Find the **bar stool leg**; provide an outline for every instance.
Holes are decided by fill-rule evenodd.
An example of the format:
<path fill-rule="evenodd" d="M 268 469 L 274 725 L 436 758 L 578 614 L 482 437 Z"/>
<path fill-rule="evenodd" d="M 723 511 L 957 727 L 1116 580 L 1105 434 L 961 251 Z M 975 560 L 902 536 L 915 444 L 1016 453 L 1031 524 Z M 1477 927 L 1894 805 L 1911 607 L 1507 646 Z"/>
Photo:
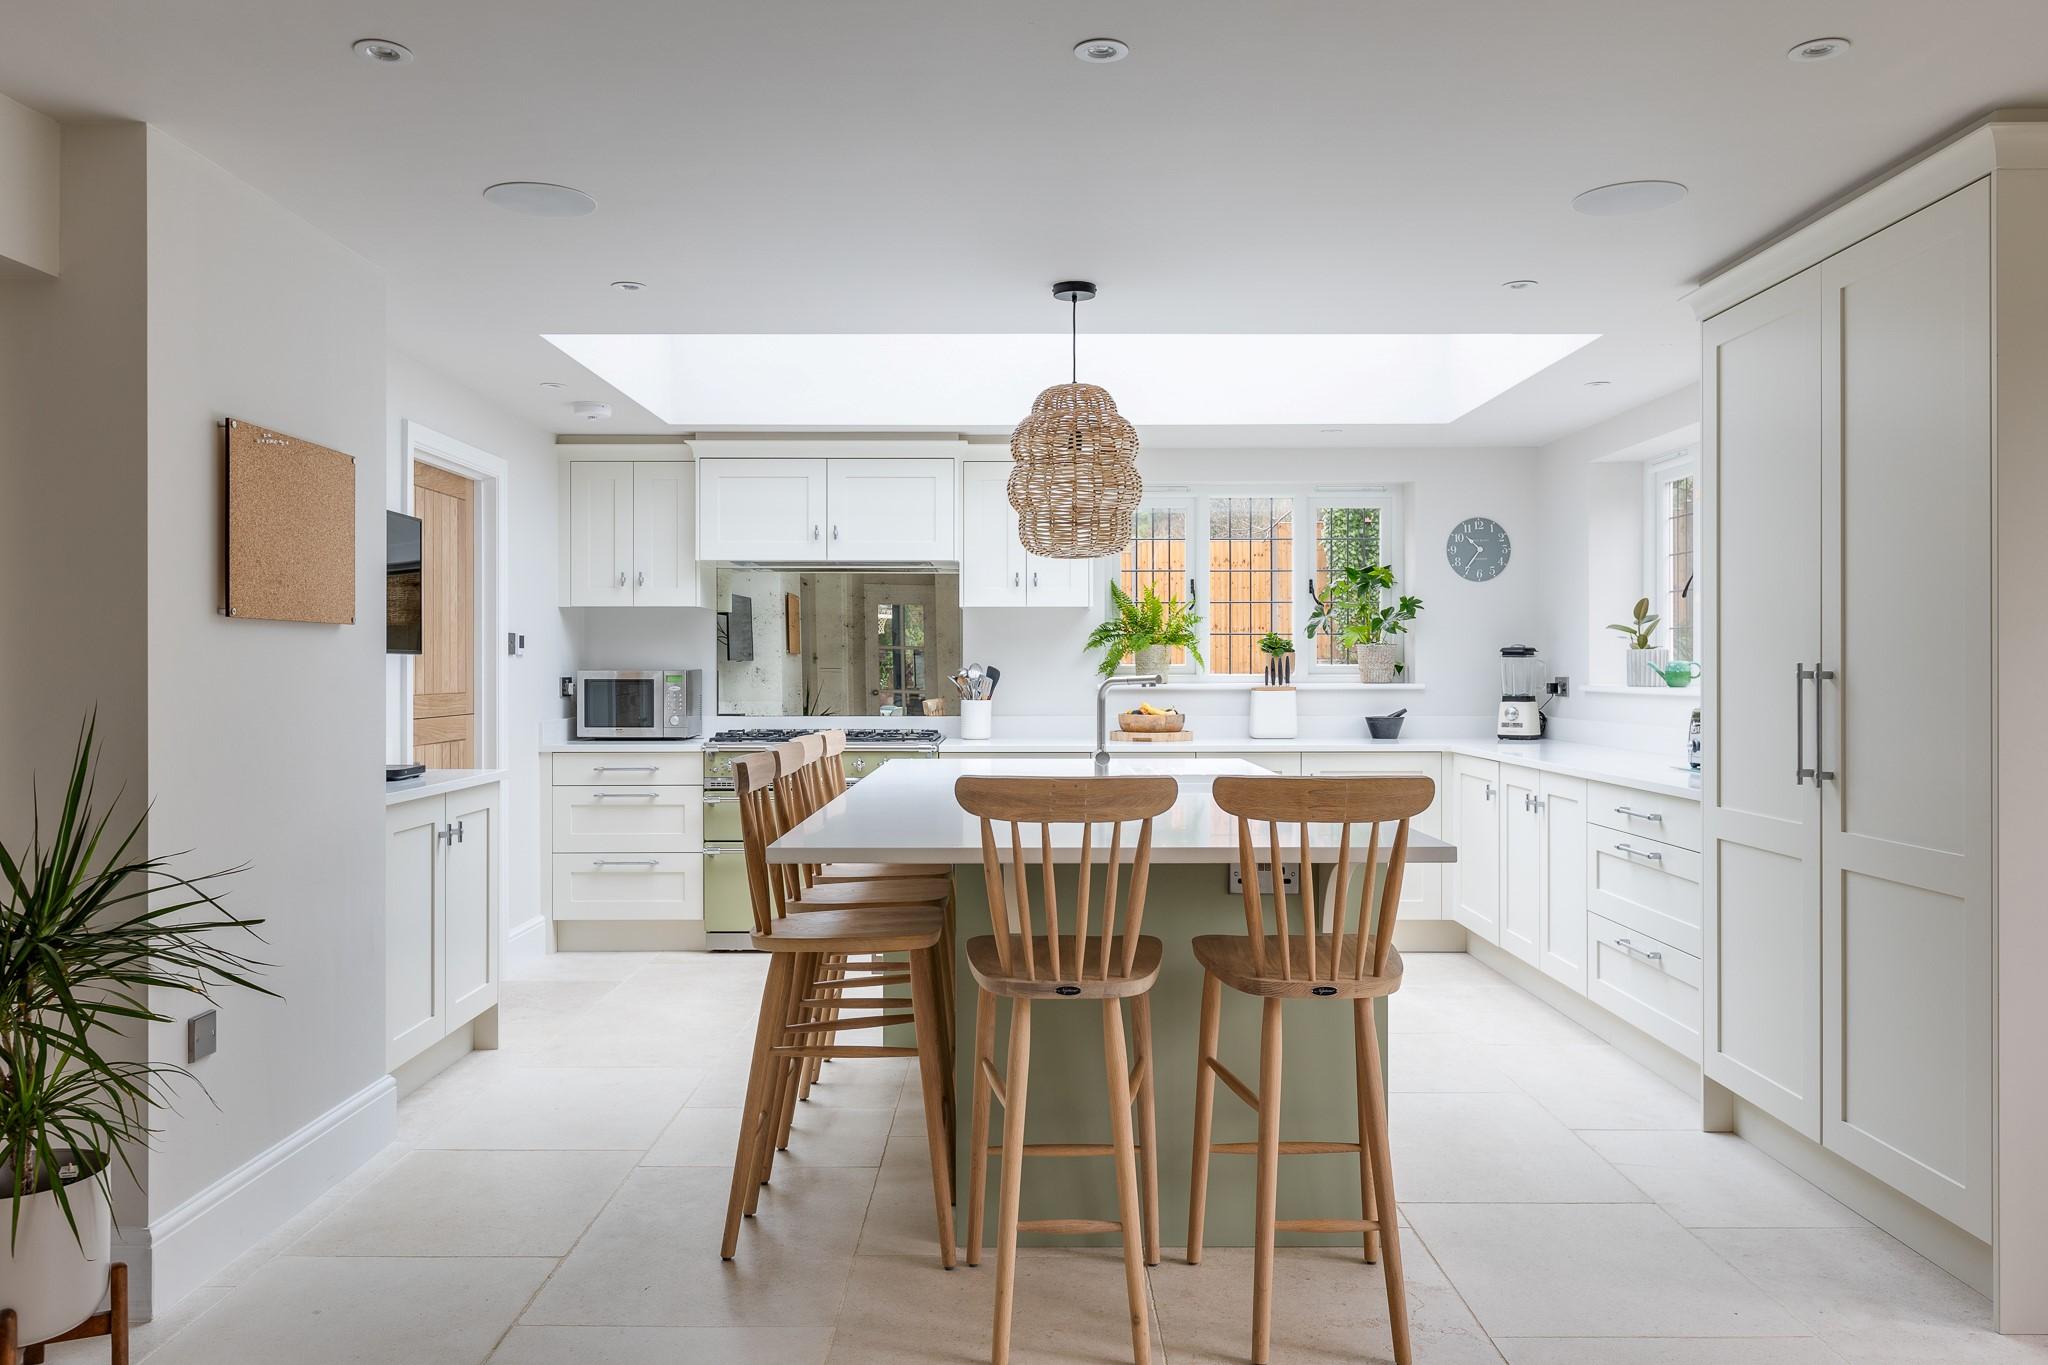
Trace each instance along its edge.
<path fill-rule="evenodd" d="M 820 967 L 826 958 L 819 954 L 802 954 L 800 960 L 800 971 L 792 986 L 788 1019 L 792 1027 L 815 1020 L 818 1010 L 802 1002 L 813 994 L 812 985 L 822 977 Z M 808 1088 L 803 1084 L 810 1058 L 791 1058 L 782 1093 L 782 1102 L 774 1146 L 776 1150 L 788 1150 L 798 1094 Z M 791 1041 L 808 1045 L 822 1041 L 820 1035 L 801 1033 L 792 1036 Z"/>
<path fill-rule="evenodd" d="M 919 949 L 909 955 L 914 1017 L 924 1101 L 942 1267 L 951 1270 L 956 1257 L 952 1203 L 952 1162 L 944 1111 L 948 1080 L 943 1071 L 941 1034 L 936 1016 L 938 1009 L 933 949 Z"/>
<path fill-rule="evenodd" d="M 1375 1181 L 1372 1166 L 1368 1096 L 1370 1083 L 1367 1073 L 1367 1047 L 1364 1036 L 1373 1029 L 1370 1000 L 1361 999 L 1353 1001 L 1354 1023 L 1354 1048 L 1356 1071 L 1361 1217 L 1369 1220 L 1377 1216 Z M 1381 1254 L 1381 1240 L 1379 1232 L 1369 1230 L 1363 1234 L 1362 1259 L 1367 1263 L 1377 1263 Z"/>
<path fill-rule="evenodd" d="M 1282 1061 L 1281 1000 L 1269 997 L 1264 1000 L 1262 1017 L 1255 1207 L 1255 1248 L 1252 1365 L 1270 1365 L 1272 1301 L 1275 1255 Z"/>
<path fill-rule="evenodd" d="M 1012 1001 L 1006 1078 L 998 1228 L 998 1275 L 995 1300 L 991 1365 L 1008 1365 L 1010 1350 L 1019 1213 L 1030 1052 L 1031 1001 L 1021 998 Z"/>
<path fill-rule="evenodd" d="M 1138 1061 L 1143 1070 L 1136 1094 L 1139 1175 L 1142 1187 L 1145 1261 L 1148 1266 L 1157 1266 L 1161 1261 L 1158 1178 L 1156 1109 L 1154 1079 L 1155 1061 L 1153 1052 L 1149 994 L 1140 994 L 1132 999 L 1132 1013 Z"/>
<path fill-rule="evenodd" d="M 746 1213 L 751 1217 L 757 1210 L 760 1187 L 770 1183 L 777 1150 L 787 1147 L 789 1125 L 794 1103 L 794 1092 L 801 1059 L 776 1056 L 771 1053 L 770 1070 L 771 1077 L 756 1185 L 748 1194 Z M 801 1041 L 788 1031 L 800 1018 L 800 1004 L 818 973 L 818 954 L 792 954 L 792 967 L 785 986 L 781 1015 L 782 1026 L 774 1042 Z"/>
<path fill-rule="evenodd" d="M 1411 1365 L 1412 1358 L 1405 1282 L 1399 1242 L 1397 1205 L 1394 1191 L 1381 1054 L 1370 1001 L 1359 1001 L 1356 1028 L 1365 1045 L 1368 1103 L 1382 1243 L 1384 1277 L 1386 1281 L 1395 1365 Z"/>
<path fill-rule="evenodd" d="M 966 1263 L 972 1268 L 980 1265 L 984 1231 L 983 1225 L 988 1154 L 988 1135 L 993 1095 L 982 1064 L 994 1065 L 995 996 L 977 988 L 976 1030 L 974 1040 L 976 1063 L 972 1071 L 972 1113 L 970 1134 Z"/>
<path fill-rule="evenodd" d="M 1217 1057 L 1220 1026 L 1221 980 L 1205 971 L 1202 991 L 1194 1116 L 1195 1122 L 1186 1260 L 1191 1265 L 1199 1265 L 1202 1254 L 1212 1135 L 1215 1077 L 1208 1063 Z"/>
<path fill-rule="evenodd" d="M 1140 1365 L 1149 1365 L 1150 1332 L 1147 1305 L 1147 1287 L 1141 1243 L 1143 1237 L 1132 1121 L 1132 1096 L 1121 1002 L 1114 997 L 1103 1001 L 1105 1060 L 1111 1112 L 1111 1122 L 1134 1360 Z"/>
<path fill-rule="evenodd" d="M 741 1219 L 757 1186 L 756 1171 L 773 1057 L 770 1051 L 779 1029 L 792 964 L 790 954 L 774 953 L 764 986 L 746 1093 L 740 1117 L 731 1188 L 721 1250 L 722 1259 L 730 1260 L 735 1253 Z"/>

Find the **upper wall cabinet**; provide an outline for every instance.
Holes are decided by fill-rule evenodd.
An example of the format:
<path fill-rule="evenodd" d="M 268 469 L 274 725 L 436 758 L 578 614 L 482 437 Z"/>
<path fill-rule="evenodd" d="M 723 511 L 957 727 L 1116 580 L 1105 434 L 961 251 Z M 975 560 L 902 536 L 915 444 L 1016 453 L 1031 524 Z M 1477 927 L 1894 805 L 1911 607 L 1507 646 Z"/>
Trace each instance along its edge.
<path fill-rule="evenodd" d="M 688 460 L 571 460 L 568 465 L 563 604 L 567 606 L 700 606 L 708 600 L 698 567 L 695 466 Z"/>
<path fill-rule="evenodd" d="M 974 460 L 961 465 L 964 484 L 960 590 L 962 607 L 1006 606 L 1085 607 L 1092 603 L 1091 560 L 1052 560 L 1026 552 L 1019 538 L 1016 516 L 1007 499 L 1007 481 L 1011 468 L 1010 460 Z"/>
<path fill-rule="evenodd" d="M 955 461 L 950 458 L 775 458 L 708 458 L 698 462 L 700 506 L 698 553 L 707 562 L 951 562 L 957 558 L 955 523 Z"/>

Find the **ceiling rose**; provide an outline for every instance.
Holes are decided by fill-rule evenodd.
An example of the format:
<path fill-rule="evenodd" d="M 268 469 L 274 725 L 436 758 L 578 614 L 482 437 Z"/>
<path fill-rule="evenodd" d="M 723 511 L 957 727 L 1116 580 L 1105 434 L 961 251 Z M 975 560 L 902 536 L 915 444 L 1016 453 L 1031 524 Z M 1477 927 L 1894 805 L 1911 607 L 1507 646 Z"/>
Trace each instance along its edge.
<path fill-rule="evenodd" d="M 1078 382 L 1078 303 L 1096 297 L 1093 283 L 1069 280 L 1054 286 L 1054 298 L 1071 303 L 1072 380 L 1043 390 L 1011 436 L 1013 467 L 1007 484 L 1008 500 L 1018 515 L 1020 539 L 1029 552 L 1054 559 L 1090 559 L 1120 552 L 1129 541 L 1143 485 L 1135 464 L 1139 443 L 1134 426 L 1120 415 L 1110 394 L 1100 386 Z"/>

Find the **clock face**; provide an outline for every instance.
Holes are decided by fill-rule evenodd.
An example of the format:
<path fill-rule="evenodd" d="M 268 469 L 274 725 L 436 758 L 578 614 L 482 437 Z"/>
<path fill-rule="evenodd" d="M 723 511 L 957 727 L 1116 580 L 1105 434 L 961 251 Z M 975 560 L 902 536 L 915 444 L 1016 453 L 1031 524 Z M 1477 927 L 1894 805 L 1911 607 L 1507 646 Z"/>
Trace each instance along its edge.
<path fill-rule="evenodd" d="M 1504 571 L 1511 557 L 1510 537 L 1502 526 L 1491 518 L 1473 517 L 1460 522 L 1451 530 L 1446 543 L 1447 561 L 1461 577 L 1474 582 L 1490 581 Z"/>

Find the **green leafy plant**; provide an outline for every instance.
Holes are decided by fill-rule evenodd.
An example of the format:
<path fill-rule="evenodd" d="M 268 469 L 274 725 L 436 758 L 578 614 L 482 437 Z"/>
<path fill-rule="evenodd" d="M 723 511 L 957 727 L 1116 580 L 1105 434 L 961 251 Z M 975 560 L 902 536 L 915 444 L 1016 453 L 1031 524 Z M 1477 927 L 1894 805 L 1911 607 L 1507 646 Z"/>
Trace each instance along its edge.
<path fill-rule="evenodd" d="M 95 805 L 96 719 L 89 717 L 81 729 L 54 829 L 45 837 L 39 798 L 27 846 L 0 844 L 0 1169 L 12 1176 L 11 1227 L 18 1234 L 24 1199 L 53 1189 L 74 1236 L 82 1235 L 64 1182 L 87 1174 L 106 1190 L 114 1162 L 131 1171 L 129 1151 L 148 1142 L 150 1105 L 169 1103 L 171 1079 L 190 1076 L 182 1067 L 115 1059 L 100 1050 L 118 1033 L 168 1021 L 160 991 L 211 999 L 219 982 L 274 996 L 252 978 L 262 965 L 213 940 L 224 929 L 253 934 L 259 922 L 225 910 L 212 887 L 242 866 L 190 877 L 173 870 L 171 857 L 149 856 L 135 849 L 147 812 L 122 833 Z"/>
<path fill-rule="evenodd" d="M 1134 599 L 1113 581 L 1110 586 L 1112 613 L 1110 619 L 1098 625 L 1085 642 L 1085 649 L 1105 651 L 1097 669 L 1102 677 L 1114 676 L 1123 659 L 1142 649 L 1157 647 L 1186 649 L 1198 665 L 1204 662 L 1199 646 L 1199 627 L 1202 618 L 1191 605 L 1176 598 L 1161 599 L 1152 585 L 1145 585 L 1139 598 Z"/>
<path fill-rule="evenodd" d="M 1423 607 L 1421 598 L 1395 594 L 1395 578 L 1390 565 L 1369 564 L 1338 569 L 1322 596 L 1314 598 L 1316 609 L 1306 626 L 1311 638 L 1319 632 L 1336 641 L 1341 650 L 1363 644 L 1377 644 L 1404 632 Z"/>
<path fill-rule="evenodd" d="M 1279 659 L 1294 652 L 1295 648 L 1293 640 L 1286 636 L 1269 631 L 1260 638 L 1258 646 L 1261 652 L 1274 659 Z"/>
<path fill-rule="evenodd" d="M 1295 647 L 1292 638 L 1269 630 L 1258 640 L 1258 649 L 1268 657 L 1264 675 L 1265 683 L 1269 686 L 1285 686 L 1291 683 L 1291 677 Z"/>
<path fill-rule="evenodd" d="M 1621 633 L 1629 640 L 1629 648 L 1639 650 L 1653 648 L 1656 628 L 1662 618 L 1650 614 L 1650 598 L 1644 597 L 1634 605 L 1631 622 L 1611 624 L 1606 628 Z"/>

